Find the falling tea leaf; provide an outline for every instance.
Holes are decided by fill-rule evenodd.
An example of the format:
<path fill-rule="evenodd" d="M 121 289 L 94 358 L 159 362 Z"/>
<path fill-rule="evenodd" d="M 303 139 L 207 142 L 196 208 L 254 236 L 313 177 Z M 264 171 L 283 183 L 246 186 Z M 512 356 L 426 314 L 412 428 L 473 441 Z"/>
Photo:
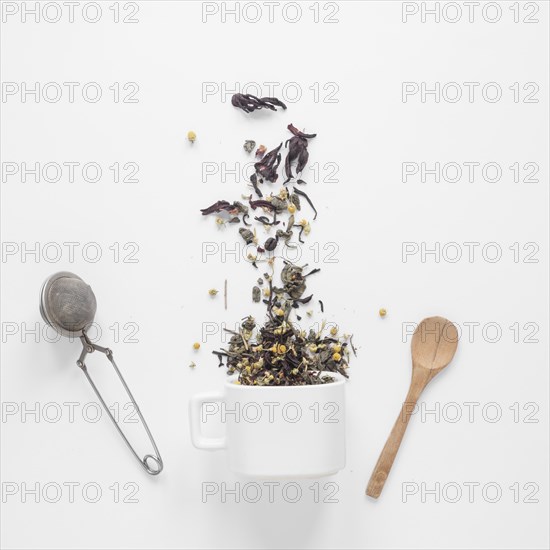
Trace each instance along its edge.
<path fill-rule="evenodd" d="M 266 108 L 273 111 L 277 111 L 276 107 L 280 107 L 286 110 L 287 108 L 283 102 L 276 98 L 268 98 L 270 97 L 259 98 L 251 94 L 241 94 L 239 93 L 232 96 L 232 105 L 239 108 L 248 113 L 258 110 Z"/>

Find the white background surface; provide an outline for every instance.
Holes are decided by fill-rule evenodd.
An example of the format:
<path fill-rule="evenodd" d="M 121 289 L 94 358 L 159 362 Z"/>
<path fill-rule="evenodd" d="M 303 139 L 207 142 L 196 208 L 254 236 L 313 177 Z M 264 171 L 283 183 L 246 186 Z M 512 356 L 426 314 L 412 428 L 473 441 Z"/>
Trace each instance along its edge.
<path fill-rule="evenodd" d="M 265 5 L 261 23 L 220 21 L 220 14 L 203 23 L 200 2 L 140 2 L 137 24 L 115 24 L 109 2 L 101 2 L 103 16 L 97 24 L 84 23 L 77 6 L 74 21 L 22 22 L 19 13 L 1 25 L 1 69 L 3 82 L 80 82 L 74 104 L 65 96 L 55 104 L 14 95 L 2 101 L 2 162 L 98 162 L 104 170 L 100 182 L 69 181 L 23 183 L 18 175 L 2 181 L 2 241 L 17 246 L 20 253 L 2 258 L 2 475 L 1 544 L 6 548 L 548 548 L 548 3 L 537 2 L 539 24 L 514 23 L 510 3 L 501 2 L 502 19 L 491 25 L 477 11 L 473 22 L 421 22 L 419 14 L 402 23 L 401 2 L 338 2 L 337 24 L 314 23 L 311 2 L 303 2 L 299 22 L 287 23 L 277 7 L 271 24 Z M 187 401 L 196 392 L 221 389 L 225 377 L 210 352 L 221 344 L 219 335 L 208 338 L 197 355 L 190 349 L 206 322 L 231 324 L 251 312 L 261 317 L 261 307 L 250 303 L 250 289 L 258 275 L 242 258 L 202 257 L 203 242 L 238 244 L 236 228 L 216 229 L 213 219 L 203 219 L 198 210 L 221 198 L 236 199 L 247 189 L 243 178 L 213 176 L 202 182 L 202 162 L 248 162 L 241 143 L 249 138 L 272 147 L 288 137 L 287 123 L 319 133 L 310 143 L 311 162 L 338 164 L 337 182 L 319 180 L 306 170 L 307 191 L 320 211 L 301 259 L 322 268 L 308 286 L 326 305 L 326 318 L 352 333 L 361 353 L 352 363 L 348 387 L 347 468 L 321 483 L 336 483 L 336 503 L 313 502 L 312 481 L 301 482 L 303 497 L 293 505 L 276 492 L 271 504 L 266 491 L 258 504 L 202 497 L 203 482 L 235 485 L 222 453 L 210 454 L 193 449 L 188 434 Z M 39 323 L 38 292 L 45 277 L 60 269 L 74 271 L 90 283 L 98 299 L 97 323 L 103 328 L 100 344 L 110 346 L 152 429 L 166 464 L 162 475 L 152 479 L 140 469 L 105 416 L 97 424 L 83 418 L 83 407 L 95 399 L 76 365 L 80 344 L 21 333 Z M 464 332 L 452 366 L 432 383 L 423 397 L 423 406 L 447 411 L 437 421 L 433 416 L 414 416 L 382 496 L 376 503 L 364 496 L 364 488 L 405 395 L 410 377 L 410 341 L 402 336 L 404 325 L 430 315 L 444 315 L 467 331 L 467 323 L 477 323 L 472 339 Z M 228 97 L 201 95 L 204 81 L 234 89 L 236 84 L 278 82 L 277 96 L 285 83 L 297 82 L 303 97 L 284 112 L 245 114 L 231 107 Z M 491 184 L 477 174 L 473 182 L 401 181 L 402 162 L 496 162 L 504 169 L 501 180 Z M 420 101 L 419 94 L 402 103 L 402 82 L 497 82 L 504 90 L 500 102 L 485 102 L 478 89 L 473 102 Z M 402 262 L 402 243 L 481 243 L 473 260 L 448 261 L 415 255 Z M 138 183 L 114 183 L 109 168 L 114 162 L 139 164 Z M 109 87 L 114 83 L 138 82 L 138 103 L 115 103 Z M 515 103 L 509 85 L 537 82 L 539 103 Z M 510 164 L 536 162 L 538 183 L 513 182 Z M 35 244 L 57 243 L 64 250 L 60 259 L 20 255 Z M 137 263 L 115 262 L 109 246 L 138 243 Z M 137 323 L 139 343 L 116 342 L 112 324 Z M 310 85 L 337 84 L 334 104 L 314 100 Z M 102 85 L 102 101 L 88 104 L 78 92 L 87 81 Z M 229 279 L 229 309 L 207 295 L 208 288 L 221 287 Z M 481 246 L 491 241 L 502 247 L 502 258 L 493 264 L 482 257 Z M 103 254 L 96 264 L 83 258 L 82 248 L 98 242 Z M 81 492 L 88 482 L 103 490 L 98 502 L 88 503 Z M 502 488 L 501 498 L 492 504 L 481 492 L 488 482 Z M 336 263 L 324 263 L 323 245 L 337 243 Z M 537 243 L 536 263 L 525 263 L 524 243 Z M 46 502 L 41 491 L 63 488 L 59 502 Z M 419 493 L 404 498 L 405 483 L 417 484 Z M 43 419 L 46 409 L 54 418 L 56 404 L 63 412 L 56 422 Z M 78 242 L 73 263 L 63 243 Z M 184 138 L 190 128 L 199 134 L 193 147 Z M 517 264 L 509 247 L 520 242 L 521 257 Z M 466 483 L 479 484 L 470 503 Z M 534 325 L 538 343 L 524 342 Z M 38 404 L 39 417 L 20 414 Z M 439 503 L 433 494 L 421 495 L 420 488 L 437 489 Z M 514 341 L 513 323 L 520 323 L 519 343 Z M 71 423 L 66 402 L 77 403 Z M 469 421 L 467 402 L 479 403 Z M 321 258 L 313 258 L 312 244 L 319 243 Z M 454 503 L 454 484 L 462 488 L 462 496 Z M 378 318 L 378 307 L 388 308 L 387 319 Z M 37 484 L 40 495 L 21 495 Z M 114 483 L 120 483 L 120 502 L 115 500 Z M 121 502 L 135 490 L 136 503 Z M 72 500 L 66 483 L 77 482 Z M 517 504 L 510 486 L 520 487 Z M 491 343 L 496 325 L 503 334 Z M 503 417 L 488 422 L 498 408 Z M 102 380 L 118 391 L 113 378 Z"/>

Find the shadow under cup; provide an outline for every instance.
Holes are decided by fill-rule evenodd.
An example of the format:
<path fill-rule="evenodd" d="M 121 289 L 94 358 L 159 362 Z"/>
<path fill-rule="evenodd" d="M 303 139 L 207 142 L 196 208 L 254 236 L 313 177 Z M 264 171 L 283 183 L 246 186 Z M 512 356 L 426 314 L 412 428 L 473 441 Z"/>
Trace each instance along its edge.
<path fill-rule="evenodd" d="M 334 474 L 345 466 L 345 380 L 336 374 L 334 382 L 319 385 L 276 387 L 238 385 L 231 381 L 226 382 L 223 393 L 207 393 L 194 396 L 190 402 L 191 439 L 196 448 L 210 450 L 227 450 L 230 470 L 246 477 L 273 478 L 292 478 L 319 477 Z M 201 425 L 209 421 L 221 422 L 225 427 L 225 436 L 220 438 L 207 437 L 202 434 Z"/>

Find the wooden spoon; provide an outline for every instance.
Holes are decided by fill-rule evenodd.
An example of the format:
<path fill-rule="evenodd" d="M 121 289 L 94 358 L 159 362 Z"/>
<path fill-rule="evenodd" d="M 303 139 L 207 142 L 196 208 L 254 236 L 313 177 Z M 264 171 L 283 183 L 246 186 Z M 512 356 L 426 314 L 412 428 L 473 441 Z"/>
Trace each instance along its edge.
<path fill-rule="evenodd" d="M 407 427 L 412 412 L 422 392 L 432 378 L 445 368 L 452 360 L 458 346 L 458 335 L 456 327 L 447 319 L 440 317 L 431 317 L 423 320 L 418 326 L 413 335 L 411 346 L 413 368 L 410 387 L 405 401 L 388 439 L 383 449 L 372 473 L 365 494 L 377 499 L 381 493 L 392 466 Z"/>

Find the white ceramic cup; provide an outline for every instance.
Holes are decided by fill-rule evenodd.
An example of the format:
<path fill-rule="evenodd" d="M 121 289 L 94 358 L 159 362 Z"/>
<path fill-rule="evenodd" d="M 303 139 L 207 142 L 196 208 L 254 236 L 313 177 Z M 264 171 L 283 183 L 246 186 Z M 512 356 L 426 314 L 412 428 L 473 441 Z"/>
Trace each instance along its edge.
<path fill-rule="evenodd" d="M 334 382 L 319 385 L 276 387 L 238 385 L 231 381 L 227 382 L 223 393 L 207 393 L 194 396 L 190 402 L 190 424 L 192 443 L 197 449 L 216 450 L 226 449 L 230 468 L 235 473 L 249 477 L 272 478 L 298 478 L 327 476 L 335 473 L 345 466 L 345 380 L 337 374 Z M 220 438 L 205 437 L 201 428 L 205 422 L 222 422 L 225 426 L 225 436 Z"/>

